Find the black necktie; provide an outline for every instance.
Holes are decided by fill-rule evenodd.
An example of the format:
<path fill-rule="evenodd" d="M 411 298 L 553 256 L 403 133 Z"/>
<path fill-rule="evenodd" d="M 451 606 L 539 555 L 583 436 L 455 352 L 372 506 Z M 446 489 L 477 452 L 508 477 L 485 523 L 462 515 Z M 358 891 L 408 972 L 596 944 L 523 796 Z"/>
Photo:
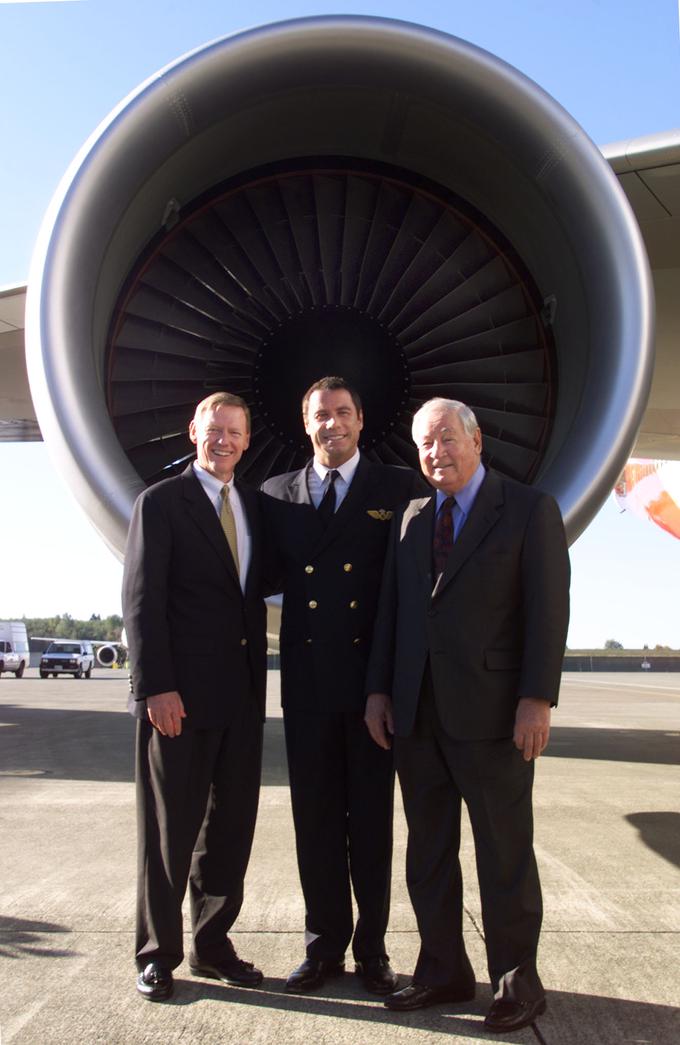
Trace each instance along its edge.
<path fill-rule="evenodd" d="M 325 529 L 331 520 L 335 510 L 336 501 L 335 482 L 339 475 L 339 470 L 332 470 L 328 473 L 329 483 L 324 495 L 317 509 L 319 518 Z"/>
<path fill-rule="evenodd" d="M 454 497 L 450 496 L 443 501 L 436 518 L 433 542 L 433 553 L 434 575 L 436 580 L 443 571 L 454 541 L 453 508 L 456 502 Z"/>

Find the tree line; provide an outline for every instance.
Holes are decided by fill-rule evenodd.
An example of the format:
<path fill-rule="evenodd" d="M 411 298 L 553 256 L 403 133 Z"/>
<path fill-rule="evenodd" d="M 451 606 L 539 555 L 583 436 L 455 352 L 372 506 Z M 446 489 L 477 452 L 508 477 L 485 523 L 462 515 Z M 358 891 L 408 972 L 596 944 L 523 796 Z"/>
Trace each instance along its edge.
<path fill-rule="evenodd" d="M 41 636 L 65 639 L 89 639 L 97 641 L 120 641 L 123 624 L 123 618 L 119 615 L 113 614 L 103 618 L 94 613 L 88 620 L 81 620 L 74 618 L 67 613 L 54 616 L 41 618 L 18 617 L 10 618 L 15 620 L 20 619 L 25 625 L 29 638 L 36 636 Z"/>
<path fill-rule="evenodd" d="M 613 639 L 607 639 L 604 644 L 604 650 L 620 650 L 625 651 L 625 648 L 623 644 L 617 640 Z M 675 652 L 669 645 L 656 644 L 653 648 L 646 644 L 641 647 L 642 650 L 649 650 L 655 652 Z"/>

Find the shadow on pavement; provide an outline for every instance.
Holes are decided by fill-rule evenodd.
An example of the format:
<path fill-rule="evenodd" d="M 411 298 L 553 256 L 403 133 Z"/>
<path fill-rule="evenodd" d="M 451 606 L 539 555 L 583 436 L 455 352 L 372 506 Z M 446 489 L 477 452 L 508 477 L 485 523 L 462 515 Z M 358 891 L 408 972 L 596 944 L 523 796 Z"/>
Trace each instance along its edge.
<path fill-rule="evenodd" d="M 133 758 L 135 722 L 126 711 L 99 711 L 64 709 L 28 708 L 16 705 L 1 705 L 0 713 L 0 777 L 25 776 L 48 776 L 62 779 L 130 782 L 134 779 Z M 571 758 L 676 765 L 678 761 L 678 734 L 671 731 L 554 727 L 544 757 Z M 265 723 L 263 770 L 263 786 L 287 786 L 288 779 L 282 718 L 271 718 Z"/>
<path fill-rule="evenodd" d="M 550 736 L 550 742 L 542 757 L 560 757 L 668 765 L 678 765 L 679 734 L 670 730 L 569 727 L 552 726 Z"/>
<path fill-rule="evenodd" d="M 81 780 L 125 782 L 134 780 L 133 755 L 134 721 L 126 712 L 31 708 L 7 705 L 0 707 L 0 755 L 1 777 L 22 777 L 29 776 Z"/>
<path fill-rule="evenodd" d="M 66 927 L 58 924 L 36 921 L 32 921 L 0 916 L 0 957 L 19 958 L 47 957 L 47 958 L 71 956 L 77 952 L 69 949 L 56 949 L 43 946 L 44 941 L 43 934 L 62 933 L 70 932 Z"/>
<path fill-rule="evenodd" d="M 283 722 L 281 718 L 267 720 L 264 730 L 262 780 L 262 786 L 289 786 Z"/>
<path fill-rule="evenodd" d="M 176 994 L 168 1004 L 189 1005 L 204 999 L 249 1005 L 258 1009 L 278 1009 L 291 1014 L 324 1016 L 332 1020 L 355 1020 L 379 1025 L 445 1032 L 462 1040 L 498 1040 L 498 1036 L 486 1031 L 482 1022 L 492 1000 L 488 985 L 478 986 L 478 996 L 474 1001 L 463 1005 L 442 1005 L 405 1014 L 394 1013 L 384 1008 L 380 999 L 368 1000 L 355 983 L 354 976 L 347 975 L 333 986 L 325 985 L 323 997 L 311 995 L 295 996 L 284 993 L 284 979 L 265 978 L 261 989 L 253 990 L 221 987 L 207 982 L 178 980 Z M 548 1012 L 535 1023 L 547 1042 L 552 1039 L 551 1030 L 559 1027 L 559 1041 L 579 1042 L 585 1032 L 587 1041 L 616 1042 L 653 1042 L 657 1045 L 673 1045 L 680 1040 L 680 1009 L 668 1006 L 639 1002 L 618 998 L 548 991 Z"/>
<path fill-rule="evenodd" d="M 342 978 L 324 985 L 323 995 L 292 995 L 285 992 L 283 978 L 265 977 L 261 988 L 256 990 L 222 987 L 206 981 L 176 979 L 176 992 L 169 1004 L 180 1006 L 193 1004 L 206 999 L 249 1005 L 256 1009 L 278 1009 L 284 1012 L 304 1016 L 326 1016 L 333 1020 L 347 1019 L 385 1025 L 402 1025 L 413 1028 L 431 1028 L 437 1018 L 452 1018 L 452 1014 L 468 1013 L 483 1019 L 492 999 L 487 985 L 480 988 L 478 999 L 464 1005 L 448 1007 L 444 1006 L 402 1014 L 396 1014 L 386 1009 L 379 997 L 371 998 L 359 987 L 353 974 L 347 974 Z M 471 1019 L 460 1020 L 466 1027 L 475 1026 Z M 403 976 L 402 981 L 404 985 L 410 977 Z M 491 1037 L 482 1032 L 482 1038 Z"/>
<path fill-rule="evenodd" d="M 0 778 L 24 777 L 119 782 L 132 782 L 134 778 L 134 748 L 135 720 L 125 711 L 91 711 L 33 708 L 4 704 L 0 709 Z M 266 786 L 287 786 L 288 782 L 282 719 L 270 719 L 265 726 L 262 784 Z"/>
<path fill-rule="evenodd" d="M 642 842 L 659 855 L 676 866 L 680 868 L 680 813 L 673 811 L 642 812 L 627 814 L 625 818 L 634 827 L 638 830 Z"/>

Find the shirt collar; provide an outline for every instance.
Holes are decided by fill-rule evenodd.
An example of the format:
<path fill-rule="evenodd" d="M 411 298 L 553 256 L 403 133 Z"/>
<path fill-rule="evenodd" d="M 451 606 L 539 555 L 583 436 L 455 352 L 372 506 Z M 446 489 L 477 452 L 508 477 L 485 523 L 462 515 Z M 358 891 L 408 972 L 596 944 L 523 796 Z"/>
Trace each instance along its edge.
<path fill-rule="evenodd" d="M 472 508 L 480 487 L 484 479 L 486 472 L 484 465 L 480 461 L 474 473 L 466 485 L 454 495 L 457 504 L 466 517 Z M 436 513 L 438 513 L 444 501 L 449 495 L 438 489 L 436 492 Z"/>
<path fill-rule="evenodd" d="M 209 491 L 215 497 L 221 493 L 223 487 L 226 485 L 231 493 L 233 487 L 234 479 L 233 473 L 231 479 L 226 484 L 205 469 L 195 460 L 193 463 L 194 472 L 206 491 Z"/>
<path fill-rule="evenodd" d="M 349 486 L 354 476 L 360 460 L 360 451 L 357 449 L 352 457 L 343 464 L 336 468 L 344 482 Z M 334 469 L 327 467 L 319 462 L 314 458 L 312 464 L 313 470 L 322 482 L 325 480 L 327 474 Z"/>

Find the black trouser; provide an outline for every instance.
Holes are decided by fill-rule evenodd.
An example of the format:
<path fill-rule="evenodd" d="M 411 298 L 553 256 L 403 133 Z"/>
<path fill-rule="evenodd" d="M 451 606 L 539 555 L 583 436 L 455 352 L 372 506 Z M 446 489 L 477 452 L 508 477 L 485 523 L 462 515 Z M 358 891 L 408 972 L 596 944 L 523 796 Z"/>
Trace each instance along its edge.
<path fill-rule="evenodd" d="M 360 712 L 314 714 L 285 708 L 284 721 L 299 872 L 306 906 L 305 936 L 308 957 L 332 961 L 342 959 L 351 939 L 354 957 L 359 960 L 385 954 L 384 938 L 388 922 L 391 872 L 394 775 L 392 754 L 381 749 L 372 741 Z M 356 929 L 353 924 L 352 886 L 358 909 Z"/>
<path fill-rule="evenodd" d="M 185 727 L 179 737 L 165 738 L 144 719 L 138 722 L 136 753 L 136 780 L 138 835 L 138 872 L 136 958 L 139 969 L 156 960 L 172 970 L 183 960 L 182 904 L 189 879 L 194 956 L 204 960 L 217 960 L 224 951 L 226 935 L 240 911 L 243 898 L 243 882 L 251 850 L 259 796 L 262 743 L 262 720 L 254 699 L 244 700 L 227 728 L 198 730 Z"/>
<path fill-rule="evenodd" d="M 458 982 L 462 986 L 475 983 L 462 936 L 463 888 L 459 858 L 461 799 L 466 802 L 474 838 L 489 974 L 495 995 L 520 1000 L 534 1000 L 544 994 L 535 963 L 542 916 L 541 891 L 533 849 L 532 789 L 534 762 L 526 763 L 510 738 L 473 741 L 454 740 L 445 733 L 437 713 L 428 672 L 424 681 L 414 732 L 410 737 L 395 739 L 395 762 L 400 781 L 409 831 L 407 854 L 407 883 L 422 940 L 414 980 L 433 986 Z"/>

